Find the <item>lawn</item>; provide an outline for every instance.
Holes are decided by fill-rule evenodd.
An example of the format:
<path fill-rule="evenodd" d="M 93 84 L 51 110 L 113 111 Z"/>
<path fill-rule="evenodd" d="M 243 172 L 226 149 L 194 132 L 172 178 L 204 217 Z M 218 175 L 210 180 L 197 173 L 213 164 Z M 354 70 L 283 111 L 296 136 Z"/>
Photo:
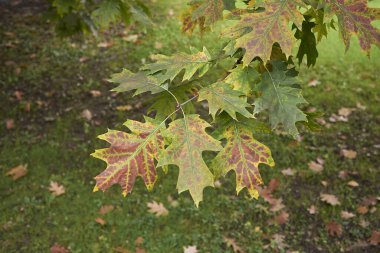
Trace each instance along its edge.
<path fill-rule="evenodd" d="M 315 67 L 300 66 L 300 82 L 308 102 L 307 109 L 324 112 L 321 132 L 303 131 L 298 142 L 285 135 L 262 135 L 257 138 L 271 148 L 276 164 L 275 168 L 261 167 L 262 175 L 266 184 L 271 186 L 272 197 L 281 202 L 274 206 L 263 199 L 251 200 L 245 190 L 237 196 L 235 190 L 235 177 L 232 172 L 219 182 L 220 187 L 206 189 L 200 207 L 196 208 L 187 192 L 178 195 L 176 191 L 177 168 L 171 166 L 167 176 L 161 172 L 153 192 L 147 192 L 142 180 L 138 180 L 131 195 L 126 198 L 122 197 L 120 187 L 114 186 L 107 192 L 92 192 L 95 182 L 93 178 L 105 168 L 104 163 L 89 156 L 94 150 L 107 145 L 95 137 L 110 129 L 123 129 L 122 124 L 126 119 L 141 119 L 150 104 L 147 94 L 132 98 L 127 94 L 115 94 L 110 91 L 114 86 L 105 79 L 125 67 L 136 71 L 154 53 L 171 54 L 193 46 L 199 48 L 205 45 L 212 50 L 220 46 L 217 29 L 201 37 L 196 33 L 192 36 L 181 34 L 178 16 L 183 2 L 177 1 L 152 1 L 155 25 L 149 29 L 137 26 L 105 33 L 96 38 L 92 37 L 63 39 L 56 36 L 53 29 L 42 17 L 44 5 L 23 5 L 23 1 L 11 11 L 6 8 L 0 9 L 0 55 L 2 62 L 0 71 L 0 252 L 49 252 L 53 244 L 59 244 L 76 253 L 99 252 L 147 252 L 151 253 L 184 252 L 184 247 L 196 246 L 199 252 L 235 252 L 228 242 L 234 241 L 245 252 L 380 252 L 380 245 L 371 245 L 369 239 L 374 231 L 380 231 L 380 169 L 380 59 L 380 49 L 373 48 L 370 59 L 362 53 L 355 37 L 347 54 L 337 33 L 333 31 L 318 46 L 320 56 Z M 148 211 L 147 204 L 153 201 L 163 203 L 169 215 L 158 217 Z M 12 168 L 27 163 L 27 174 L 15 181 L 5 174 Z M 65 193 L 56 197 L 49 189 L 51 182 L 56 182 L 65 188 Z M 334 195 L 341 203 L 333 206 L 322 199 L 321 194 Z M 102 214 L 98 211 L 106 205 L 114 207 L 112 211 Z"/>

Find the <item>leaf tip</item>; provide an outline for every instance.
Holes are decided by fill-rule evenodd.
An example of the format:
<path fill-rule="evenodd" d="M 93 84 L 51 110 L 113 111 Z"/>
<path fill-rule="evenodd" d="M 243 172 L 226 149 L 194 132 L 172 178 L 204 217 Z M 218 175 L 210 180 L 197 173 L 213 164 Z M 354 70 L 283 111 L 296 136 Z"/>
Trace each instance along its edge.
<path fill-rule="evenodd" d="M 97 192 L 99 190 L 98 185 L 95 185 L 94 189 L 93 187 L 93 192 Z"/>

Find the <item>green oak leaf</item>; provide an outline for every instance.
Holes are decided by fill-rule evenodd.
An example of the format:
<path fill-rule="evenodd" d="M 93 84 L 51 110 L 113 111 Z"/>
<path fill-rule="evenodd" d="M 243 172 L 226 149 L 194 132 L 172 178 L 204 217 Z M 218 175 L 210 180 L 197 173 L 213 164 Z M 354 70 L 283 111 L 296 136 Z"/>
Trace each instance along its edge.
<path fill-rule="evenodd" d="M 127 133 L 122 131 L 110 130 L 106 133 L 97 137 L 108 142 L 112 145 L 107 148 L 96 150 L 91 156 L 104 160 L 107 164 L 107 168 L 95 177 L 96 183 L 94 191 L 100 190 L 105 191 L 114 184 L 119 184 L 122 188 L 124 197 L 131 192 L 137 177 L 142 178 L 148 190 L 152 190 L 157 178 L 155 163 L 155 159 L 157 159 L 159 150 L 164 149 L 164 140 L 161 135 L 164 125 L 158 123 L 151 119 L 146 118 L 146 122 L 142 123 L 137 121 L 129 120 L 123 124 L 130 129 L 132 133 Z"/>
<path fill-rule="evenodd" d="M 257 70 L 251 66 L 244 67 L 241 63 L 235 67 L 235 68 L 231 70 L 229 75 L 224 79 L 224 83 L 225 82 L 232 85 L 234 90 L 237 90 L 242 92 L 247 96 L 251 94 L 255 84 L 259 81 L 260 76 Z"/>
<path fill-rule="evenodd" d="M 212 58 L 206 48 L 203 48 L 203 51 L 195 51 L 191 54 L 181 53 L 171 56 L 160 55 L 160 54 L 152 56 L 152 59 L 157 61 L 155 63 L 147 64 L 141 68 L 146 71 L 150 74 L 157 74 L 156 76 L 160 83 L 162 83 L 168 80 L 172 81 L 182 70 L 185 70 L 182 81 L 190 80 L 195 74 L 198 71 L 200 77 L 206 73 L 211 65 Z"/>
<path fill-rule="evenodd" d="M 168 88 L 160 84 L 154 76 L 150 76 L 146 75 L 147 74 L 143 72 L 133 73 L 127 69 L 123 69 L 123 71 L 112 75 L 110 81 L 119 84 L 119 86 L 111 90 L 118 92 L 123 92 L 132 90 L 136 90 L 134 95 L 137 95 L 146 92 L 156 93 L 161 92 Z"/>
<path fill-rule="evenodd" d="M 318 57 L 318 52 L 316 46 L 316 39 L 314 33 L 312 32 L 312 28 L 315 27 L 315 23 L 307 21 L 302 22 L 302 31 L 298 29 L 297 30 L 295 36 L 296 38 L 301 40 L 301 41 L 297 55 L 298 61 L 299 59 L 299 64 L 301 64 L 304 56 L 306 55 L 307 59 L 307 66 L 309 67 L 313 65 L 315 65 L 317 57 Z"/>
<path fill-rule="evenodd" d="M 307 116 L 296 106 L 299 104 L 308 102 L 303 97 L 300 89 L 292 87 L 296 83 L 296 79 L 288 75 L 287 72 L 286 64 L 282 62 L 272 62 L 273 70 L 270 72 L 263 72 L 262 79 L 258 86 L 258 91 L 262 93 L 261 97 L 257 98 L 254 104 L 254 115 L 265 110 L 269 110 L 269 120 L 272 128 L 276 128 L 281 123 L 285 131 L 286 131 L 294 137 L 298 136 L 298 131 L 295 123 L 298 121 L 307 121 Z"/>
<path fill-rule="evenodd" d="M 233 123 L 227 128 L 226 128 L 221 138 L 225 138 L 227 141 L 225 146 L 212 161 L 211 166 L 215 174 L 223 176 L 227 174 L 230 170 L 234 170 L 236 174 L 236 190 L 238 194 L 242 189 L 246 187 L 251 197 L 257 199 L 259 195 L 258 190 L 258 186 L 262 185 L 263 181 L 258 168 L 260 163 L 266 164 L 270 166 L 274 166 L 274 161 L 271 155 L 271 152 L 268 147 L 254 139 L 251 129 L 245 127 L 241 124 Z"/>
<path fill-rule="evenodd" d="M 228 83 L 218 82 L 206 87 L 201 88 L 199 92 L 199 101 L 207 100 L 209 107 L 209 111 L 214 119 L 218 111 L 220 112 L 223 111 L 227 112 L 232 118 L 236 119 L 236 112 L 237 112 L 244 116 L 249 118 L 254 116 L 245 108 L 250 106 L 247 102 L 243 92 L 232 89 Z"/>
<path fill-rule="evenodd" d="M 159 156 L 157 167 L 172 164 L 179 166 L 179 173 L 177 187 L 179 193 L 188 190 L 189 191 L 197 207 L 199 203 L 203 198 L 203 189 L 208 186 L 213 186 L 214 178 L 204 161 L 202 157 L 202 152 L 207 150 L 210 151 L 218 151 L 222 148 L 219 141 L 213 139 L 210 135 L 206 133 L 205 128 L 210 127 L 208 123 L 200 118 L 199 115 L 192 115 L 188 115 L 184 118 L 176 120 L 170 123 L 168 129 L 162 132 L 164 137 L 170 139 L 171 143 Z"/>

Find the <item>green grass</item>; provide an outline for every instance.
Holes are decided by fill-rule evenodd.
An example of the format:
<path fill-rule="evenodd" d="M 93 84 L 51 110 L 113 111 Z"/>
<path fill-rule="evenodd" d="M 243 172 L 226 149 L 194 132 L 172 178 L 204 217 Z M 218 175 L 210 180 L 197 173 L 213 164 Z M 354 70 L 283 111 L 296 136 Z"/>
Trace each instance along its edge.
<path fill-rule="evenodd" d="M 164 4 L 156 6 L 156 27 L 146 32 L 138 27 L 130 30 L 129 34 L 139 34 L 139 42 L 134 44 L 123 41 L 120 37 L 112 38 L 114 45 L 107 49 L 100 49 L 96 46 L 104 37 L 82 41 L 56 38 L 51 30 L 38 16 L 11 16 L 0 28 L 3 62 L 11 61 L 15 63 L 2 66 L 0 73 L 0 174 L 0 252 L 47 252 L 55 242 L 67 246 L 74 252 L 113 252 L 118 245 L 133 251 L 136 237 L 142 236 L 145 240 L 141 247 L 152 253 L 183 252 L 183 246 L 196 245 L 201 252 L 233 252 L 223 241 L 223 236 L 234 238 L 247 252 L 282 252 L 273 247 L 263 248 L 274 233 L 283 234 L 290 250 L 302 252 L 341 252 L 357 241 L 369 238 L 372 230 L 379 230 L 379 210 L 344 221 L 340 217 L 340 210 L 355 211 L 362 198 L 379 193 L 379 149 L 373 146 L 380 144 L 380 87 L 379 83 L 380 51 L 373 48 L 370 60 L 360 51 L 357 41 L 353 39 L 350 51 L 346 55 L 338 34 L 334 32 L 318 46 L 320 54 L 316 67 L 309 69 L 302 65 L 300 78 L 306 99 L 311 103 L 307 106 L 324 112 L 326 119 L 342 107 L 355 108 L 358 101 L 367 109 L 354 111 L 348 122 L 332 123 L 320 133 L 303 133 L 303 141 L 297 145 L 287 136 L 260 136 L 260 140 L 271 148 L 276 164 L 275 169 L 261 168 L 265 183 L 272 178 L 279 178 L 281 185 L 274 195 L 282 198 L 290 215 L 289 222 L 284 225 L 267 225 L 275 214 L 265 212 L 263 206 L 269 206 L 262 200 L 249 200 L 246 190 L 236 197 L 234 177 L 232 173 L 222 180 L 222 188 L 206 188 L 199 210 L 195 207 L 188 193 L 178 195 L 175 188 L 178 171 L 173 167 L 167 175 L 160 174 L 155 189 L 148 194 L 141 180 L 137 180 L 132 195 L 122 198 L 119 187 L 115 186 L 105 193 L 93 193 L 94 177 L 105 167 L 104 163 L 90 157 L 94 149 L 104 147 L 105 143 L 94 138 L 108 128 L 119 128 L 127 118 L 140 119 L 144 108 L 120 113 L 115 109 L 117 105 L 135 104 L 145 96 L 130 99 L 127 95 L 111 96 L 111 85 L 103 80 L 124 66 L 135 70 L 153 53 L 171 54 L 178 50 L 187 50 L 188 46 L 217 48 L 216 35 L 194 36 L 179 35 L 179 22 L 177 18 L 164 15 L 169 8 L 180 9 L 181 5 Z M 158 218 L 148 212 L 146 204 L 153 200 L 163 203 L 169 210 L 169 216 Z M 28 175 L 14 182 L 4 174 L 11 168 L 24 163 L 28 164 Z M 324 223 L 335 220 L 342 224 L 344 232 L 341 238 L 328 235 Z M 342 201 L 342 206 L 332 207 L 318 200 L 320 192 L 335 194 Z M 326 159 L 323 174 L 315 174 L 308 169 L 307 163 L 319 157 Z M 51 180 L 65 185 L 66 194 L 54 198 L 47 189 Z M 351 188 L 338 175 L 340 170 L 358 173 L 348 177 L 361 185 L 357 188 Z M 342 147 L 358 151 L 358 157 L 353 160 L 344 159 L 340 154 Z M 98 214 L 99 207 L 106 204 L 115 205 L 115 210 L 103 216 Z M 80 116 L 84 108 L 93 111 L 93 122 L 88 122 Z M 295 177 L 283 177 L 281 170 L 290 167 L 298 171 Z M 15 119 L 15 127 L 9 130 L 5 128 L 4 119 Z M 319 210 L 318 215 L 310 215 L 306 209 L 314 204 Z M 94 89 L 101 90 L 102 96 L 94 99 L 88 92 Z M 179 207 L 169 206 L 168 195 L 179 201 Z M 316 87 L 307 87 L 307 82 L 317 78 L 321 83 Z M 15 48 L 4 48 L 4 44 L 10 41 L 19 41 Z M 98 217 L 103 217 L 108 223 L 103 227 L 94 221 Z M 15 90 L 25 93 L 21 101 L 15 100 Z M 371 224 L 364 229 L 358 224 L 362 218 Z M 6 31 L 15 32 L 15 38 L 3 36 Z M 32 103 L 30 113 L 24 110 L 26 102 Z M 154 49 L 155 42 L 161 42 L 164 48 Z M 368 252 L 377 252 L 375 246 L 367 248 Z M 322 180 L 329 182 L 326 188 L 321 184 Z M 87 57 L 87 61 L 80 63 L 80 57 Z M 20 75 L 15 72 L 16 66 L 21 68 Z"/>

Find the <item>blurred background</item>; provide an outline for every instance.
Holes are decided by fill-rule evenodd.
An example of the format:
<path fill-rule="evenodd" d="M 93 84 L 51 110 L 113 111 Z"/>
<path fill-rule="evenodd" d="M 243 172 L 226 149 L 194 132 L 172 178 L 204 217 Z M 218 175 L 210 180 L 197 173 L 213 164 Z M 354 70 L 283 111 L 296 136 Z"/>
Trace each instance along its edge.
<path fill-rule="evenodd" d="M 235 177 L 233 173 L 218 181 L 216 188 L 206 188 L 203 200 L 197 210 L 188 192 L 178 195 L 176 191 L 177 169 L 173 167 L 166 176 L 161 172 L 153 192 L 147 192 L 142 180 L 138 179 L 132 193 L 125 199 L 118 185 L 105 192 L 91 192 L 95 182 L 93 178 L 105 168 L 104 163 L 89 156 L 94 150 L 107 145 L 95 137 L 110 129 L 123 129 L 122 123 L 128 119 L 141 120 L 151 102 L 151 96 L 144 94 L 132 98 L 130 94 L 117 94 L 109 91 L 115 86 L 106 81 L 112 73 L 119 72 L 124 67 L 135 71 L 155 53 L 171 54 L 181 51 L 189 52 L 190 45 L 199 49 L 205 45 L 210 50 L 218 50 L 224 41 L 218 37 L 219 26 L 201 36 L 196 30 L 191 36 L 181 32 L 181 14 L 187 3 L 179 0 L 160 0 L 143 2 L 149 10 L 150 24 L 129 22 L 100 31 L 94 36 L 90 26 L 86 35 L 75 34 L 69 37 L 62 37 L 52 20 L 50 3 L 42 0 L 0 1 L 0 7 L 0 207 L 0 252 L 158 252 L 380 252 L 379 170 L 380 158 L 380 50 L 374 47 L 369 58 L 361 52 L 357 39 L 353 38 L 350 50 L 346 53 L 338 34 L 334 29 L 318 46 L 319 56 L 315 67 L 300 66 L 300 79 L 309 112 L 321 111 L 326 114 L 318 121 L 322 128 L 318 133 L 302 132 L 300 139 L 296 141 L 287 136 L 274 135 L 260 136 L 259 140 L 271 148 L 276 164 L 274 168 L 262 166 L 261 171 L 272 201 L 250 199 L 245 189 L 237 196 L 235 192 Z M 372 7 L 380 7 L 380 1 L 370 1 Z"/>

